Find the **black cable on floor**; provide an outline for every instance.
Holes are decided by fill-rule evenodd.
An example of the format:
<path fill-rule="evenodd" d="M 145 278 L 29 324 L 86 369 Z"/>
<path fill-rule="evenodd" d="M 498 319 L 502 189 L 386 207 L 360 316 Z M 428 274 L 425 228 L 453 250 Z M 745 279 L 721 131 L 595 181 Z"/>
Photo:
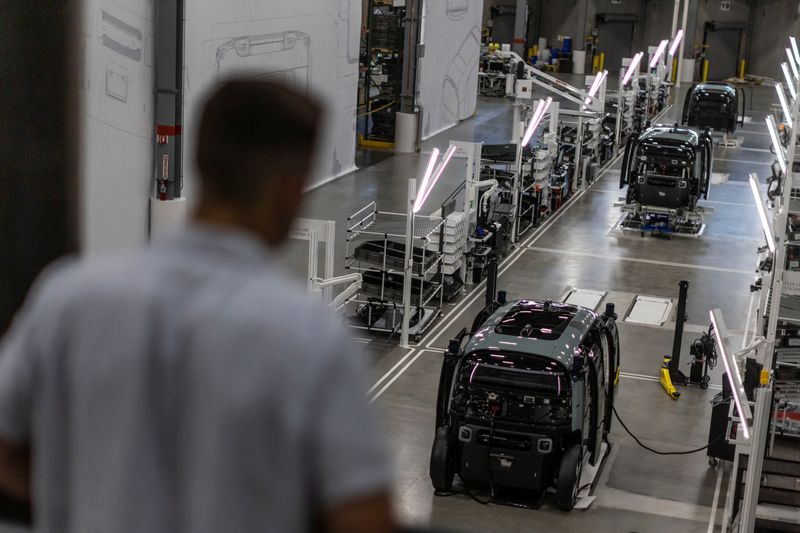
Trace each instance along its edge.
<path fill-rule="evenodd" d="M 725 434 L 723 434 L 713 440 L 706 445 L 702 447 L 690 450 L 675 452 L 668 452 L 656 450 L 642 443 L 638 437 L 631 432 L 631 431 L 622 420 L 617 411 L 615 406 L 611 407 L 616 418 L 629 436 L 642 448 L 658 455 L 687 455 L 700 452 L 705 450 L 725 437 Z"/>

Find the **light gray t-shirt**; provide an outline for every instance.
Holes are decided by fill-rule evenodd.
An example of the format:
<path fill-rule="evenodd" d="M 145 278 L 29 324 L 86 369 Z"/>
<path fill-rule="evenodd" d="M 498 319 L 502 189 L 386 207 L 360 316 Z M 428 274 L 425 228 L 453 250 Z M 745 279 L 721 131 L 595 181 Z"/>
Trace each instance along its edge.
<path fill-rule="evenodd" d="M 51 533 L 173 533 L 300 532 L 313 527 L 312 511 L 389 486 L 391 473 L 374 418 L 365 401 L 365 368 L 329 311 L 309 300 L 304 291 L 270 262 L 268 252 L 252 237 L 242 232 L 195 225 L 139 252 L 59 265 L 49 270 L 37 284 L 0 347 L 0 436 L 13 442 L 32 443 L 36 531 Z"/>

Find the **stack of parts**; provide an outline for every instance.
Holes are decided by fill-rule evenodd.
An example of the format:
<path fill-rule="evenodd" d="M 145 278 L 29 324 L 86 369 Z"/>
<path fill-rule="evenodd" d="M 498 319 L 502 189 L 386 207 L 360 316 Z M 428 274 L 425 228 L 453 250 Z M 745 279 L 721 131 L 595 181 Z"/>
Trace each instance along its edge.
<path fill-rule="evenodd" d="M 443 259 L 442 271 L 445 276 L 452 276 L 460 270 L 463 262 L 463 257 L 467 242 L 467 218 L 464 212 L 453 212 L 446 217 L 445 222 L 444 241 L 442 245 Z M 430 238 L 428 249 L 433 252 L 439 252 L 440 240 L 439 233 L 435 232 Z M 433 214 L 431 218 L 441 218 L 441 214 Z"/>

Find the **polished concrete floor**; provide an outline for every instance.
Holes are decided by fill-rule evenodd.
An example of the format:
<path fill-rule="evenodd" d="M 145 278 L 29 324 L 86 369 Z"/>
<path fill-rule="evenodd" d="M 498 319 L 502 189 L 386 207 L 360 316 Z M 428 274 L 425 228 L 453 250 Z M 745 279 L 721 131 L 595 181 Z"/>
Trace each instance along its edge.
<path fill-rule="evenodd" d="M 758 87 L 748 112 L 748 121 L 735 135 L 743 140 L 741 149 L 715 148 L 714 171 L 726 174 L 724 183 L 713 186 L 707 206 L 714 208 L 701 239 L 663 240 L 618 230 L 619 162 L 610 167 L 590 189 L 577 195 L 548 221 L 521 242 L 502 264 L 499 285 L 512 298 L 562 298 L 569 286 L 607 291 L 606 301 L 615 301 L 619 310 L 626 310 L 636 295 L 677 298 L 679 280 L 689 280 L 688 324 L 684 336 L 684 354 L 688 354 L 688 344 L 707 328 L 709 308 L 720 307 L 731 330 L 738 336 L 744 327 L 757 247 L 763 243 L 753 199 L 745 182 L 750 171 L 765 177 L 773 160 L 763 119 L 771 104 L 772 90 Z M 408 523 L 462 531 L 707 532 L 713 507 L 721 513 L 718 485 L 726 486 L 726 467 L 710 469 L 704 452 L 690 455 L 655 455 L 641 448 L 616 423 L 610 437 L 612 448 L 594 488 L 597 499 L 588 511 L 559 512 L 549 500 L 538 510 L 479 504 L 462 495 L 435 497 L 427 475 L 434 424 L 434 408 L 442 351 L 449 338 L 471 322 L 483 302 L 482 287 L 476 287 L 446 309 L 443 317 L 418 346 L 402 350 L 395 339 L 354 333 L 372 359 L 374 382 L 370 397 L 384 417 L 387 440 L 394 453 L 397 474 L 396 493 L 399 515 Z M 656 379 L 662 356 L 672 351 L 674 311 L 672 321 L 659 328 L 621 323 L 622 373 L 618 405 L 621 418 L 644 443 L 659 450 L 676 452 L 700 447 L 708 443 L 710 400 L 720 389 L 720 367 L 713 370 L 710 390 L 685 389 L 677 402 L 667 398 Z M 374 199 L 379 210 L 404 211 L 408 178 L 418 176 L 431 148 L 445 149 L 449 140 L 483 140 L 492 144 L 510 139 L 512 108 L 501 99 L 481 99 L 475 116 L 424 143 L 422 154 L 393 156 L 309 193 L 305 213 L 309 217 L 337 220 L 337 268 L 342 268 L 345 217 Z M 434 206 L 463 180 L 463 166 L 452 164 L 428 204 Z M 671 124 L 679 119 L 679 109 L 673 106 L 660 121 Z"/>
<path fill-rule="evenodd" d="M 757 247 L 763 243 L 754 204 L 746 183 L 748 172 L 757 172 L 763 180 L 773 159 L 763 118 L 772 103 L 773 89 L 757 88 L 748 113 L 749 122 L 735 134 L 743 140 L 742 149 L 715 149 L 714 171 L 729 174 L 725 183 L 713 186 L 707 206 L 715 208 L 702 238 L 664 240 L 618 231 L 619 163 L 612 165 L 589 190 L 577 194 L 558 213 L 520 243 L 503 261 L 498 285 L 513 298 L 561 298 L 569 287 L 601 290 L 624 311 L 636 295 L 677 298 L 679 280 L 690 281 L 684 349 L 707 327 L 707 310 L 719 306 L 730 328 L 738 335 L 744 327 Z M 639 447 L 616 423 L 610 435 L 612 449 L 592 490 L 597 499 L 587 511 L 559 512 L 549 500 L 538 510 L 479 504 L 462 495 L 435 497 L 427 473 L 434 426 L 434 408 L 442 351 L 449 338 L 472 321 L 483 300 L 482 288 L 477 286 L 445 309 L 445 314 L 416 348 L 402 349 L 395 338 L 353 333 L 370 357 L 374 383 L 369 398 L 381 412 L 396 465 L 395 493 L 398 512 L 405 523 L 462 531 L 520 532 L 525 531 L 679 533 L 708 531 L 712 508 L 718 508 L 718 488 L 725 479 L 726 468 L 710 469 L 705 454 L 655 455 Z M 619 415 L 645 444 L 663 451 L 682 451 L 702 446 L 707 443 L 711 400 L 720 387 L 720 368 L 713 369 L 711 390 L 685 389 L 677 402 L 664 395 L 656 377 L 662 356 L 671 351 L 674 321 L 658 328 L 620 323 L 623 371 L 618 398 Z M 405 211 L 408 179 L 418 176 L 433 146 L 444 150 L 450 140 L 506 142 L 511 138 L 512 107 L 502 99 L 481 99 L 475 116 L 424 143 L 422 154 L 363 158 L 373 164 L 308 193 L 303 216 L 337 221 L 336 272 L 343 270 L 346 217 L 374 200 L 381 211 Z M 450 165 L 428 204 L 437 205 L 463 180 L 464 168 L 454 162 Z M 304 278 L 306 265 L 305 243 L 288 244 L 283 256 L 287 266 Z M 679 119 L 679 109 L 673 106 L 662 120 L 670 124 Z"/>

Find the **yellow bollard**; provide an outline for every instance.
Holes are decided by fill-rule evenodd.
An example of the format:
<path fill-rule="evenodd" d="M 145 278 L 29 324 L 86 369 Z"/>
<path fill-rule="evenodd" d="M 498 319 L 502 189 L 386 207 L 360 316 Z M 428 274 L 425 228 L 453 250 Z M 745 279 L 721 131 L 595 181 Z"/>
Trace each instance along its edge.
<path fill-rule="evenodd" d="M 738 76 L 740 79 L 744 79 L 745 75 L 745 71 L 746 61 L 745 59 L 741 59 L 739 63 L 739 71 Z"/>
<path fill-rule="evenodd" d="M 709 66 L 709 61 L 706 59 L 703 60 L 702 75 L 702 81 L 705 82 L 707 81 L 707 78 Z"/>
<path fill-rule="evenodd" d="M 674 57 L 673 62 L 671 79 L 673 83 L 677 80 L 678 70 L 678 59 Z"/>
<path fill-rule="evenodd" d="M 605 55 L 602 51 L 600 54 L 600 62 L 598 72 L 601 72 L 604 68 L 604 63 Z"/>

